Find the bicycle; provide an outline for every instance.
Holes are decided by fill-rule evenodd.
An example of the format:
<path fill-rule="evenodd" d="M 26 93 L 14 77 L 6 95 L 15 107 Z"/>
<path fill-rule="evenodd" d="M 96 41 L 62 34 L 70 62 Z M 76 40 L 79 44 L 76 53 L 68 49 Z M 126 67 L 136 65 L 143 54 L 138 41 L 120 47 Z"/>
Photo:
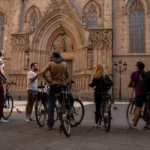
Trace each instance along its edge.
<path fill-rule="evenodd" d="M 111 95 L 106 92 L 102 92 L 101 95 L 101 99 L 102 97 L 101 101 L 101 105 L 100 116 L 99 125 L 101 125 L 101 122 L 104 121 L 104 125 L 106 133 L 107 132 L 109 132 L 111 124 L 111 104 L 110 99 L 111 101 Z"/>
<path fill-rule="evenodd" d="M 45 125 L 46 119 L 46 114 L 48 114 L 48 100 L 49 90 L 48 86 L 38 86 L 38 91 L 35 93 L 34 97 L 35 101 L 35 114 L 37 122 L 37 124 L 41 127 L 43 127 Z"/>
<path fill-rule="evenodd" d="M 129 103 L 127 107 L 126 116 L 127 121 L 130 128 L 131 128 L 131 124 L 132 126 L 134 121 L 134 116 L 136 109 L 136 99 L 137 98 L 133 97 L 133 93 L 135 89 L 134 86 L 129 86 L 127 87 L 133 88 L 132 95 L 132 97 L 129 101 Z M 140 119 L 141 117 L 146 123 L 148 129 L 150 130 L 150 92 L 148 92 L 147 94 L 146 92 L 147 98 L 145 104 L 144 111 L 141 110 L 141 115 Z"/>
<path fill-rule="evenodd" d="M 4 96 L 4 101 L 3 112 L 3 116 L 6 121 L 11 115 L 13 110 L 13 100 L 12 96 L 10 96 L 8 91 L 12 84 L 16 85 L 17 84 L 12 81 L 11 83 L 7 83 L 6 86 L 6 92 Z"/>
<path fill-rule="evenodd" d="M 73 94 L 74 93 L 70 92 L 72 99 L 71 110 L 70 115 L 71 113 L 71 119 L 70 121 L 71 127 L 75 127 L 81 124 L 82 121 L 84 117 L 84 113 L 85 109 L 84 111 L 84 106 L 82 102 L 78 99 L 74 98 Z M 75 83 L 72 79 L 70 83 L 66 82 L 66 90 L 67 92 L 71 91 L 72 85 L 72 84 L 76 84 Z M 57 106 L 54 111 L 55 113 L 55 123 L 58 119 L 58 111 Z"/>

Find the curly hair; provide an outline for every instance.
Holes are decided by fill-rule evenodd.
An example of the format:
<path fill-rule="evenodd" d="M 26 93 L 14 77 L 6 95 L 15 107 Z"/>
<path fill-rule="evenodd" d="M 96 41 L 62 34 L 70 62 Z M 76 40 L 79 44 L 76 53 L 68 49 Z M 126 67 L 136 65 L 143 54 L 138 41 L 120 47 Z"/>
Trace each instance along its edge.
<path fill-rule="evenodd" d="M 92 79 L 96 78 L 94 79 L 100 79 L 101 75 L 102 76 L 105 78 L 106 75 L 108 75 L 106 71 L 102 65 L 97 65 L 95 72 L 92 74 Z"/>

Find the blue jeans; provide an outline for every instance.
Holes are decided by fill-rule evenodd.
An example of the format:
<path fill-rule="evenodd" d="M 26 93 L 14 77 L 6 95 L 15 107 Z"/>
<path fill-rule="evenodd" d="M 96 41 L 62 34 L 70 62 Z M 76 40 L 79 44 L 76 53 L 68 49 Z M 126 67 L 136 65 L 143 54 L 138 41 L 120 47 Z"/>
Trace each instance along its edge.
<path fill-rule="evenodd" d="M 55 95 L 53 94 L 58 93 L 62 91 L 62 89 L 58 89 L 58 87 L 56 90 L 57 85 L 50 85 L 50 91 L 48 100 L 49 102 L 48 114 L 48 118 L 47 123 L 48 127 L 51 127 L 51 129 L 54 125 L 54 114 L 55 100 Z"/>

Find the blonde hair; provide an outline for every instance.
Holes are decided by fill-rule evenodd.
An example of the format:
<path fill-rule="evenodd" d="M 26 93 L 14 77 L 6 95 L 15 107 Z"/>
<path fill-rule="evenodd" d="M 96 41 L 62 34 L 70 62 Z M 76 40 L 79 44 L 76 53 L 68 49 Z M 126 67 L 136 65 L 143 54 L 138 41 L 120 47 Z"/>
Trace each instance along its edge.
<path fill-rule="evenodd" d="M 107 73 L 102 65 L 97 65 L 97 66 L 94 73 L 92 75 L 92 79 L 96 78 L 94 79 L 100 79 L 100 78 L 102 75 L 105 79 L 105 77 L 107 74 Z"/>

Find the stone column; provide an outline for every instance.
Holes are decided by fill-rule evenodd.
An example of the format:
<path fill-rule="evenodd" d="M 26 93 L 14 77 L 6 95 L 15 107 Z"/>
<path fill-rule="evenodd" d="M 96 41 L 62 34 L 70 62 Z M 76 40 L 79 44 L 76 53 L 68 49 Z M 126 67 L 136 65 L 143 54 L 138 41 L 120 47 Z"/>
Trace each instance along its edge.
<path fill-rule="evenodd" d="M 21 31 L 22 25 L 22 17 L 23 19 L 22 15 L 23 11 L 24 0 L 14 0 L 14 11 L 12 12 L 14 12 L 13 16 L 14 16 L 13 20 L 13 24 L 12 29 L 13 33 L 17 33 Z"/>
<path fill-rule="evenodd" d="M 112 0 L 105 0 L 104 3 L 104 27 L 107 28 L 112 28 Z"/>

